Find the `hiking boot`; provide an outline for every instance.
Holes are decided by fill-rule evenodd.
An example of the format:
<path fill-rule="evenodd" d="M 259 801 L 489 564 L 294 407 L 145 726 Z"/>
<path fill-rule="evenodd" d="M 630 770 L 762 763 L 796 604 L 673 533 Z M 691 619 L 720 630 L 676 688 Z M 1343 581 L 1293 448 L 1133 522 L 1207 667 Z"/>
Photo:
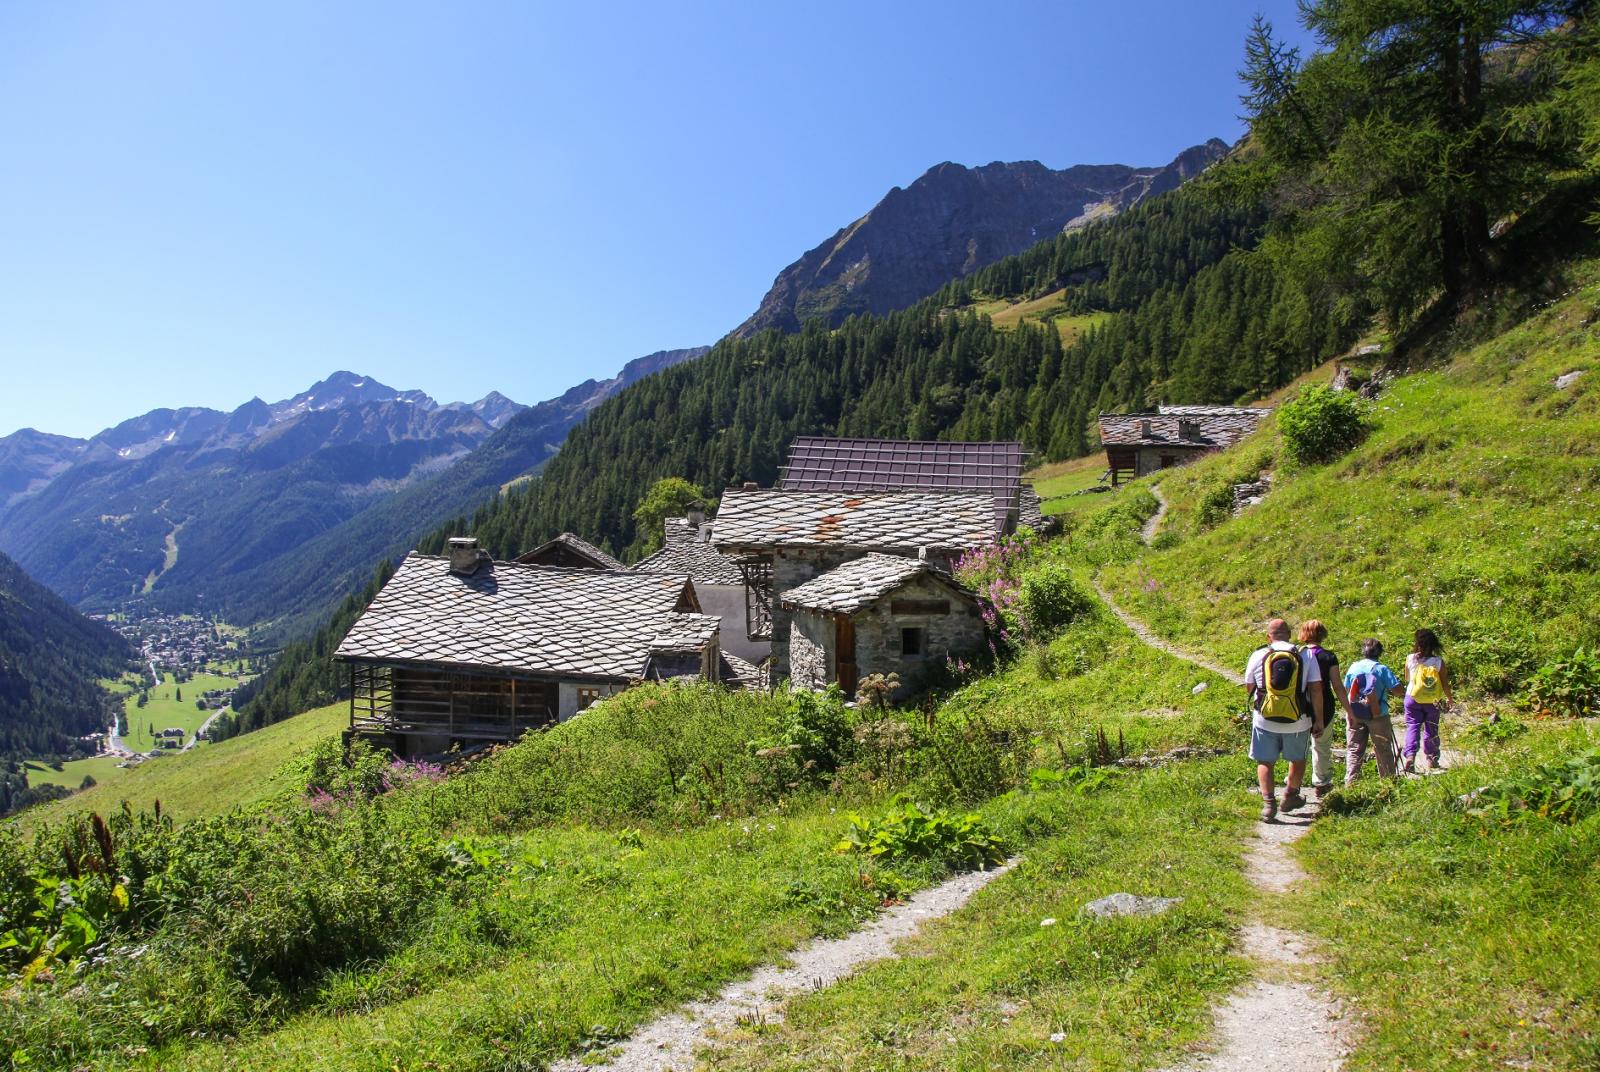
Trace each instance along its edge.
<path fill-rule="evenodd" d="M 1271 822 L 1275 820 L 1278 810 L 1278 803 L 1275 796 L 1264 796 L 1261 814 L 1261 821 L 1266 822 Z"/>
<path fill-rule="evenodd" d="M 1282 802 L 1282 809 L 1285 811 L 1293 811 L 1303 806 L 1306 802 L 1299 789 L 1295 788 L 1286 790 Z"/>
<path fill-rule="evenodd" d="M 1403 774 L 1409 775 L 1413 775 L 1417 774 L 1416 764 L 1414 758 L 1405 761 L 1401 770 Z"/>
<path fill-rule="evenodd" d="M 1330 782 L 1329 784 L 1319 785 L 1313 786 L 1315 798 L 1319 803 L 1323 802 L 1334 787 Z"/>

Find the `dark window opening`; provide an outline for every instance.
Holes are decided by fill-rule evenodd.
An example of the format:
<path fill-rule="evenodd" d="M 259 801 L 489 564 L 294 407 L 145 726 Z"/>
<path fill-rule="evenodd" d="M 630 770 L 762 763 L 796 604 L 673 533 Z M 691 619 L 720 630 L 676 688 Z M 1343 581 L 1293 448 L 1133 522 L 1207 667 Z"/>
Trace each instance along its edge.
<path fill-rule="evenodd" d="M 1177 456 L 1164 454 L 1160 456 L 1160 468 L 1165 469 L 1177 465 Z"/>
<path fill-rule="evenodd" d="M 925 654 L 925 630 L 920 627 L 908 627 L 901 630 L 901 653 L 905 656 L 916 656 Z"/>

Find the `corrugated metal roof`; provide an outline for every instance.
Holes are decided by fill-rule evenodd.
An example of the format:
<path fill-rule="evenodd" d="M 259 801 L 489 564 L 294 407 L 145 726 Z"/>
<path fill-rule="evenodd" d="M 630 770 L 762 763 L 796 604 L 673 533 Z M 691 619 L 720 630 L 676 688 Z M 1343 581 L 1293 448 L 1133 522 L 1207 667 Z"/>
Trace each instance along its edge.
<path fill-rule="evenodd" d="M 943 571 L 924 561 L 908 557 L 873 553 L 846 563 L 782 594 L 780 598 L 785 605 L 835 613 L 852 614 L 924 574 L 937 578 L 961 597 L 971 600 L 975 597 Z"/>
<path fill-rule="evenodd" d="M 993 500 L 988 494 L 932 491 L 906 492 L 856 492 L 728 489 L 723 495 L 713 527 L 713 544 L 736 553 L 788 546 L 834 546 L 865 550 L 916 552 L 920 547 L 942 553 L 958 553 L 994 540 Z"/>
<path fill-rule="evenodd" d="M 792 491 L 886 491 L 909 490 L 984 491 L 993 496 L 997 531 L 1004 531 L 1007 515 L 1018 507 L 1022 472 L 1028 452 L 1016 441 L 923 441 L 801 436 L 792 441 L 787 465 L 780 470 L 779 487 Z"/>
<path fill-rule="evenodd" d="M 501 671 L 628 680 L 643 674 L 653 641 L 674 632 L 683 617 L 688 628 L 704 630 L 703 615 L 679 613 L 678 608 L 693 609 L 692 587 L 686 576 L 527 565 L 503 562 L 489 564 L 466 576 L 450 572 L 448 558 L 410 554 L 339 645 L 336 659 L 378 662 L 439 664 Z"/>

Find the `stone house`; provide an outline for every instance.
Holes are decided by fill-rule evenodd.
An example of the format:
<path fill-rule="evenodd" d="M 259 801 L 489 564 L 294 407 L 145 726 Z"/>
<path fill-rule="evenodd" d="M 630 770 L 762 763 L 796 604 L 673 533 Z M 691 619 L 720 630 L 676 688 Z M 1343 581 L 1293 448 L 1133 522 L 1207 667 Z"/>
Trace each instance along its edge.
<path fill-rule="evenodd" d="M 805 583 L 873 552 L 926 562 L 947 572 L 963 552 L 992 541 L 997 535 L 994 496 L 980 492 L 910 491 L 875 492 L 762 490 L 750 485 L 724 492 L 710 542 L 739 566 L 744 583 L 749 637 L 769 643 L 772 672 L 776 678 L 790 674 L 791 613 L 782 600 Z"/>
<path fill-rule="evenodd" d="M 348 668 L 351 694 L 350 732 L 378 740 L 401 756 L 442 752 L 455 743 L 515 740 L 524 733 L 573 716 L 597 700 L 643 680 L 688 677 L 711 680 L 738 678 L 750 669 L 726 658 L 718 647 L 720 620 L 703 612 L 688 576 L 495 562 L 469 538 L 453 538 L 448 556 L 409 555 L 341 642 L 334 659 Z"/>
<path fill-rule="evenodd" d="M 722 622 L 720 642 L 724 651 L 744 660 L 760 662 L 770 654 L 770 642 L 749 638 L 744 579 L 737 563 L 711 544 L 711 531 L 703 504 L 694 504 L 686 509 L 685 516 L 664 518 L 664 542 L 663 547 L 631 567 L 637 572 L 685 575 L 692 580 L 703 611 L 719 617 Z"/>
<path fill-rule="evenodd" d="M 846 563 L 782 594 L 782 604 L 791 614 L 788 649 L 789 675 L 795 685 L 816 690 L 837 683 L 847 696 L 855 694 L 860 679 L 875 674 L 898 673 L 902 692 L 915 688 L 931 669 L 949 657 L 974 650 L 982 644 L 984 627 L 978 597 L 926 559 L 871 553 Z"/>
<path fill-rule="evenodd" d="M 1153 412 L 1099 415 L 1098 424 L 1113 485 L 1167 468 L 1187 463 L 1204 454 L 1231 446 L 1254 432 L 1271 409 L 1263 407 L 1162 406 Z"/>

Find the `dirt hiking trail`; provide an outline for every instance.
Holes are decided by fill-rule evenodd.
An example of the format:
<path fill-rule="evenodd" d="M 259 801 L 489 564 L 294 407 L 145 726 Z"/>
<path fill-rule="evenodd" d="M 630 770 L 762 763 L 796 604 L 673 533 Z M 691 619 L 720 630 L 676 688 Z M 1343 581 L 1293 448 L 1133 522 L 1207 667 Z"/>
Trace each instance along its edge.
<path fill-rule="evenodd" d="M 1306 935 L 1253 921 L 1239 931 L 1241 952 L 1257 964 L 1257 977 L 1230 995 L 1217 1009 L 1212 1036 L 1213 1050 L 1168 1068 L 1165 1072 L 1258 1072 L 1265 1069 L 1293 1068 L 1296 1072 L 1339 1072 L 1349 1049 L 1354 1027 L 1338 1001 L 1316 987 L 1314 945 Z M 1282 814 L 1275 823 L 1258 823 L 1245 855 L 1245 873 L 1252 885 L 1269 895 L 1286 893 L 1307 877 L 1289 847 L 1310 828 L 1311 810 Z"/>
<path fill-rule="evenodd" d="M 815 942 L 791 954 L 788 967 L 764 966 L 746 979 L 727 985 L 714 1000 L 691 1003 L 644 1025 L 605 1059 L 601 1056 L 568 1058 L 551 1065 L 552 1072 L 581 1072 L 598 1067 L 623 1072 L 686 1072 L 696 1067 L 695 1052 L 710 1042 L 709 1033 L 747 1021 L 777 1022 L 781 1020 L 783 999 L 806 990 L 820 990 L 843 979 L 865 963 L 897 956 L 895 944 L 914 933 L 925 923 L 956 911 L 981 889 L 1016 865 L 1017 857 L 1001 866 L 984 872 L 967 872 L 913 895 L 911 899 L 876 918 L 872 923 L 844 937 Z"/>

